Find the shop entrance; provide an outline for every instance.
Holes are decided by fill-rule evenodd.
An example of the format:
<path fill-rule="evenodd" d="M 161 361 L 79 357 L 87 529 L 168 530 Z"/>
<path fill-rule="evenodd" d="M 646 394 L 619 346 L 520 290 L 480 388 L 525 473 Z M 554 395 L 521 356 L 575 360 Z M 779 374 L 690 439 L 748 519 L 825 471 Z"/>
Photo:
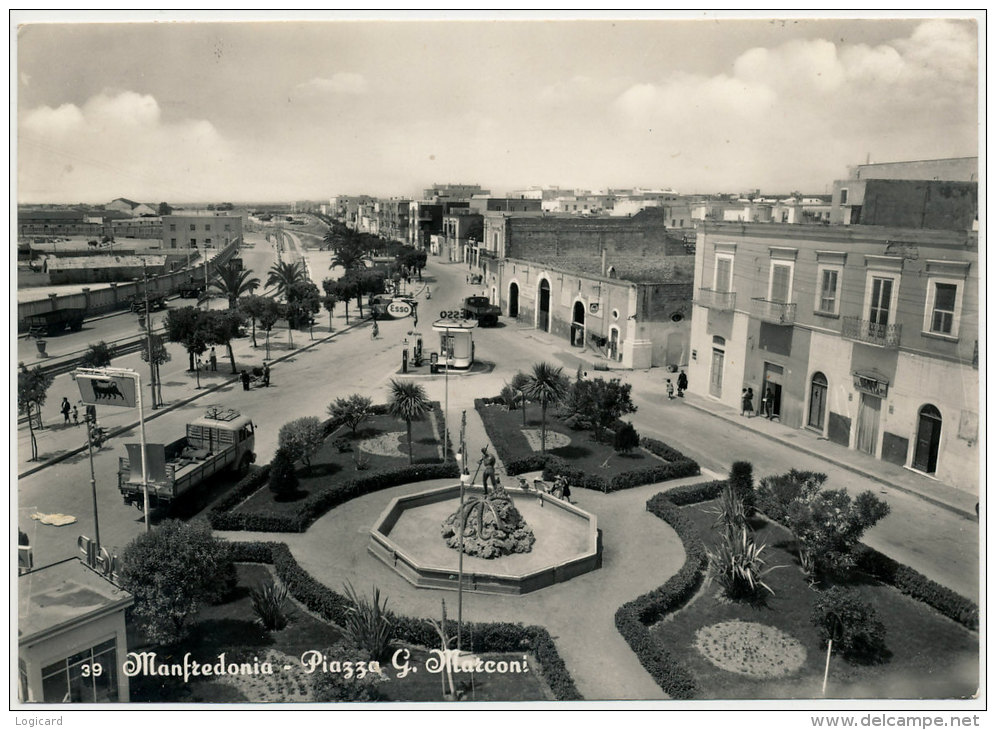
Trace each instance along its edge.
<path fill-rule="evenodd" d="M 583 348 L 585 335 L 585 307 L 582 301 L 578 301 L 574 303 L 571 332 L 571 342 L 572 346 Z"/>
<path fill-rule="evenodd" d="M 545 279 L 541 279 L 539 286 L 538 315 L 537 327 L 541 330 L 549 332 L 550 328 L 550 283 Z"/>

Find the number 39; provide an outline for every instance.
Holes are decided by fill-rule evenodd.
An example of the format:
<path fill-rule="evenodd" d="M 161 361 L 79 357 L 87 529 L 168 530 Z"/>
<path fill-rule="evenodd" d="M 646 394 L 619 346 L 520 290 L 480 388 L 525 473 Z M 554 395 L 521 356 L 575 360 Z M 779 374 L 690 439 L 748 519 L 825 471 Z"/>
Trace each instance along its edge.
<path fill-rule="evenodd" d="M 98 677 L 102 675 L 102 671 L 103 669 L 101 664 L 85 664 L 81 666 L 81 672 L 83 677 Z"/>

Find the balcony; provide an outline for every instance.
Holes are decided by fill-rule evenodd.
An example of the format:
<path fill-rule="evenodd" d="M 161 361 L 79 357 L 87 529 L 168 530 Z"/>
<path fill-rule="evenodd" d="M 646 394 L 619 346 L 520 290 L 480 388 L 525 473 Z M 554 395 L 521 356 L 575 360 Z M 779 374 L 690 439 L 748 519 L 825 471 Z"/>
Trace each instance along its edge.
<path fill-rule="evenodd" d="M 890 348 L 898 348 L 900 343 L 901 325 L 897 324 L 883 325 L 855 317 L 842 317 L 842 336 L 848 339 L 881 347 Z"/>
<path fill-rule="evenodd" d="M 722 292 L 709 289 L 700 288 L 697 303 L 701 306 L 707 307 L 719 311 L 734 311 L 736 300 L 736 292 Z"/>
<path fill-rule="evenodd" d="M 796 307 L 796 303 L 787 303 L 767 300 L 762 298 L 752 298 L 752 314 L 763 321 L 780 325 L 793 325 L 795 320 Z"/>

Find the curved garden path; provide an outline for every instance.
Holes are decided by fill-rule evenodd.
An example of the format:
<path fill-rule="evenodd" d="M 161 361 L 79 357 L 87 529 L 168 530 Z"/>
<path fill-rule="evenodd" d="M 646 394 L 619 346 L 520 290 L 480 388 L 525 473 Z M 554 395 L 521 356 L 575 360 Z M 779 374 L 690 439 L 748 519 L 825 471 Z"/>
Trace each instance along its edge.
<path fill-rule="evenodd" d="M 664 583 L 681 567 L 686 554 L 674 530 L 644 509 L 647 500 L 658 492 L 684 484 L 707 481 L 716 475 L 704 475 L 639 487 L 607 495 L 578 488 L 573 496 L 581 507 L 596 514 L 603 537 L 603 568 L 561 584 L 522 596 L 464 594 L 463 618 L 470 622 L 504 621 L 543 625 L 549 630 L 579 690 L 587 700 L 664 699 L 666 695 L 647 673 L 615 627 L 614 614 L 622 604 Z M 439 619 L 441 598 L 446 600 L 448 617 L 456 619 L 456 592 L 416 588 L 367 552 L 369 529 L 392 498 L 428 488 L 450 484 L 453 480 L 434 480 L 384 490 L 349 501 L 320 518 L 305 533 L 217 532 L 218 537 L 234 541 L 273 541 L 286 543 L 299 564 L 318 580 L 339 593 L 347 580 L 359 591 L 367 594 L 375 584 L 389 600 L 388 607 L 402 614 Z"/>

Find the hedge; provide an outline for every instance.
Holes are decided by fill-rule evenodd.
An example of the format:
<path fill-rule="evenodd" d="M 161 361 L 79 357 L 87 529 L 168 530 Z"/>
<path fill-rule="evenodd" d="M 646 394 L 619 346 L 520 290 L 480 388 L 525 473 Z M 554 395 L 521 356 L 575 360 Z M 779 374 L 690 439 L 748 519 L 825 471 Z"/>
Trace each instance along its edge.
<path fill-rule="evenodd" d="M 652 438 L 641 438 L 641 446 L 669 462 L 618 474 L 608 480 L 571 466 L 567 461 L 555 455 L 550 455 L 544 467 L 543 475 L 544 479 L 550 480 L 559 474 L 566 477 L 570 485 L 607 493 L 699 474 L 700 470 L 698 463 L 682 454 L 665 443 Z"/>
<path fill-rule="evenodd" d="M 694 676 L 669 653 L 666 647 L 649 629 L 668 613 L 683 606 L 701 586 L 707 564 L 705 546 L 696 528 L 681 512 L 679 507 L 716 499 L 726 484 L 726 479 L 679 487 L 657 495 L 647 501 L 647 509 L 672 527 L 684 544 L 686 559 L 680 570 L 662 586 L 623 605 L 615 614 L 616 626 L 644 667 L 664 690 L 675 699 L 693 699 L 699 689 Z M 979 610 L 975 603 L 925 577 L 913 569 L 861 544 L 856 551 L 857 567 L 880 581 L 933 608 L 943 615 L 973 630 L 978 630 Z"/>
<path fill-rule="evenodd" d="M 260 512 L 233 512 L 219 505 L 209 513 L 208 518 L 212 527 L 217 530 L 237 530 L 279 532 L 304 532 L 314 522 L 331 509 L 351 499 L 384 489 L 409 483 L 444 478 L 459 478 L 458 464 L 454 461 L 441 464 L 416 464 L 336 483 L 304 500 L 293 515 L 272 515 Z M 234 491 L 245 489 L 241 481 Z M 259 472 L 269 471 L 267 466 Z M 247 491 L 247 496 L 256 490 Z"/>
<path fill-rule="evenodd" d="M 378 472 L 353 480 L 335 483 L 303 500 L 293 516 L 280 516 L 261 513 L 234 513 L 230 511 L 268 483 L 270 465 L 252 467 L 250 473 L 236 484 L 229 493 L 213 507 L 207 516 L 212 528 L 219 530 L 241 530 L 275 532 L 302 532 L 330 509 L 350 499 L 383 489 L 411 482 L 440 478 L 460 477 L 451 448 L 450 459 L 442 463 L 408 465 L 394 470 Z M 322 423 L 323 433 L 328 437 L 344 424 L 342 419 L 329 418 Z M 439 401 L 431 401 L 431 407 L 439 423 L 444 424 Z M 388 411 L 388 405 L 378 404 L 371 407 L 372 415 L 385 415 Z"/>
<path fill-rule="evenodd" d="M 556 699 L 572 701 L 584 699 L 577 689 L 549 633 L 544 627 L 499 622 L 489 623 L 469 623 L 464 625 L 464 635 L 469 641 L 469 650 L 476 653 L 531 651 L 540 663 L 546 680 Z M 233 560 L 240 562 L 268 563 L 273 565 L 277 575 L 294 598 L 327 621 L 342 626 L 350 604 L 348 599 L 317 581 L 299 565 L 285 544 L 270 542 L 231 543 Z M 392 614 L 392 638 L 400 642 L 427 647 L 438 645 L 438 633 L 428 620 Z M 451 634 L 456 632 L 456 623 L 452 621 Z"/>
<path fill-rule="evenodd" d="M 685 548 L 686 559 L 679 571 L 660 587 L 621 606 L 615 614 L 615 625 L 649 674 L 674 699 L 694 698 L 699 688 L 693 674 L 669 652 L 666 644 L 653 635 L 649 628 L 667 613 L 676 609 L 688 601 L 702 584 L 707 558 L 705 547 L 695 527 L 668 498 L 666 493 L 660 493 L 647 501 L 647 510 L 668 523 L 677 533 Z"/>
<path fill-rule="evenodd" d="M 974 602 L 939 584 L 911 568 L 863 544 L 859 544 L 855 551 L 856 563 L 859 569 L 905 594 L 932 607 L 940 613 L 972 630 L 979 630 L 979 608 Z"/>

